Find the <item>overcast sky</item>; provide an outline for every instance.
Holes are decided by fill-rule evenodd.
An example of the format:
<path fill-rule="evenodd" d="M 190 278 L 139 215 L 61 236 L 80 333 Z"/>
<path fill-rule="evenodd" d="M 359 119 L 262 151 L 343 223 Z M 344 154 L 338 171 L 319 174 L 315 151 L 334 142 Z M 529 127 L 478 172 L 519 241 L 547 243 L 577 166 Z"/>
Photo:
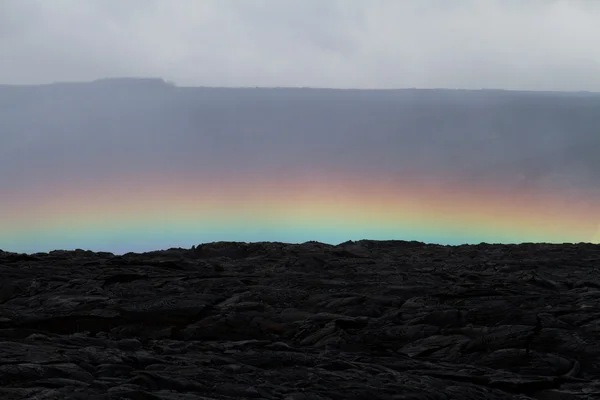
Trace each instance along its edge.
<path fill-rule="evenodd" d="M 76 81 L 119 76 L 159 76 L 180 85 L 207 86 L 299 86 L 355 88 L 400 88 L 407 87 L 484 88 L 600 91 L 600 1 L 595 0 L 0 0 L 0 83 L 45 83 L 57 81 Z"/>

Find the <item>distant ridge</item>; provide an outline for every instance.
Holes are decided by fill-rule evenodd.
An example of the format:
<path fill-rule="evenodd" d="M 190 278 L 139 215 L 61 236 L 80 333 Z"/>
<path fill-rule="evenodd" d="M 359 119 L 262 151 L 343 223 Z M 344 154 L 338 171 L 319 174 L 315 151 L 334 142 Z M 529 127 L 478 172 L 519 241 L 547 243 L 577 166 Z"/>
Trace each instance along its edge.
<path fill-rule="evenodd" d="M 245 89 L 262 90 L 300 90 L 323 91 L 334 91 L 379 92 L 451 92 L 500 93 L 519 93 L 569 95 L 575 94 L 597 96 L 600 92 L 586 91 L 558 91 L 524 90 L 492 88 L 469 89 L 455 88 L 419 88 L 415 87 L 397 88 L 337 88 L 302 86 L 221 86 L 200 85 L 196 86 L 186 85 L 178 85 L 173 82 L 164 79 L 160 77 L 107 77 L 88 81 L 59 81 L 46 83 L 26 84 L 20 84 L 0 83 L 0 88 L 9 87 L 23 87 L 74 86 L 96 86 L 117 88 L 122 87 L 132 88 L 137 87 L 171 88 L 190 89 L 212 89 L 241 90 Z"/>

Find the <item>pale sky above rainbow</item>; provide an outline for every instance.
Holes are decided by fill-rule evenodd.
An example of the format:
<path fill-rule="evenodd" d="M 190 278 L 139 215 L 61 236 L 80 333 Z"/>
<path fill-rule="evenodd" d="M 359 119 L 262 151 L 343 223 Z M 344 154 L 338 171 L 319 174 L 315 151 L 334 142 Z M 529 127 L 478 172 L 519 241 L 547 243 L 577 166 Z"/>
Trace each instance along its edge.
<path fill-rule="evenodd" d="M 135 0 L 70 0 L 40 1 L 2 0 L 0 4 L 0 25 L 2 29 L 0 83 L 47 83 L 57 81 L 85 81 L 107 76 L 161 76 L 180 85 L 205 86 L 295 86 L 353 88 L 443 87 L 472 89 L 497 88 L 524 90 L 600 90 L 600 54 L 597 43 L 600 32 L 600 2 L 593 0 L 518 1 L 511 0 L 242 0 Z"/>

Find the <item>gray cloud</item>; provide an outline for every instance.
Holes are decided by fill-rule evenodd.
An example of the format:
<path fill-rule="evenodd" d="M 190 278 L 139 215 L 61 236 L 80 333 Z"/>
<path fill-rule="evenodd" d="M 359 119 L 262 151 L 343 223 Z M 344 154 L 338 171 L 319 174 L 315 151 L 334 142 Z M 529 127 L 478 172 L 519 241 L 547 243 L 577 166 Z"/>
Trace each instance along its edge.
<path fill-rule="evenodd" d="M 240 86 L 303 86 L 372 88 L 405 87 L 492 88 L 547 90 L 581 90 L 600 91 L 600 52 L 597 45 L 600 39 L 600 2 L 592 0 L 405 0 L 126 0 L 2 0 L 0 7 L 0 83 L 40 83 L 70 80 L 89 80 L 111 76 L 159 76 L 183 85 Z"/>

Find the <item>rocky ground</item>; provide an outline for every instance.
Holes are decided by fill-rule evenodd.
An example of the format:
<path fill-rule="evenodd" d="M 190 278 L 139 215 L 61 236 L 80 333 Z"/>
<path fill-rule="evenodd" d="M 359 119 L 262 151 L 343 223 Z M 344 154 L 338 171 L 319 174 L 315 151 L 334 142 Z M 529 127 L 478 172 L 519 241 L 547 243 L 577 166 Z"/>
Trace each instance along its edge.
<path fill-rule="evenodd" d="M 600 245 L 515 245 L 441 246 L 410 242 L 359 241 L 333 246 L 312 242 L 299 245 L 272 243 L 213 243 L 191 248 L 120 256 L 82 251 L 41 253 L 29 255 L 0 252 L 0 399 L 369 399 L 475 399 L 600 399 Z"/>

